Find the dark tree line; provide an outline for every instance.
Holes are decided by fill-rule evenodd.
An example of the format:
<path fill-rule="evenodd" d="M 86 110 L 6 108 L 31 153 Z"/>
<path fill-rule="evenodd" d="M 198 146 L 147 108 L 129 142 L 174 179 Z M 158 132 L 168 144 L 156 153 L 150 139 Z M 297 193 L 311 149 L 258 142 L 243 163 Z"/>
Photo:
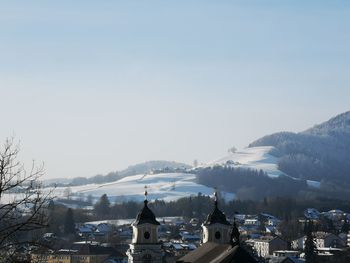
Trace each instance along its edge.
<path fill-rule="evenodd" d="M 239 199 L 243 199 L 260 200 L 267 196 L 269 197 L 284 196 L 295 196 L 295 194 L 307 188 L 306 180 L 296 180 L 285 176 L 281 176 L 277 178 L 270 178 L 265 172 L 251 169 L 216 166 L 197 170 L 197 182 L 211 187 L 217 187 L 223 191 L 235 193 Z"/>

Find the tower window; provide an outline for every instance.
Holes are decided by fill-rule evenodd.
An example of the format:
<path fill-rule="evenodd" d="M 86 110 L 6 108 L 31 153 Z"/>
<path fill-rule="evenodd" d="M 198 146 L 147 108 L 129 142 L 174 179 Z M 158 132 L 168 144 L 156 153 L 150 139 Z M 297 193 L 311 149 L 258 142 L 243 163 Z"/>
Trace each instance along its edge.
<path fill-rule="evenodd" d="M 216 239 L 220 239 L 221 237 L 221 233 L 218 231 L 215 232 L 215 237 Z"/>
<path fill-rule="evenodd" d="M 142 258 L 142 263 L 151 263 L 152 261 L 152 256 L 149 254 L 145 254 Z"/>
<path fill-rule="evenodd" d="M 144 231 L 144 237 L 145 239 L 149 239 L 150 238 L 150 234 L 147 230 L 145 233 Z"/>

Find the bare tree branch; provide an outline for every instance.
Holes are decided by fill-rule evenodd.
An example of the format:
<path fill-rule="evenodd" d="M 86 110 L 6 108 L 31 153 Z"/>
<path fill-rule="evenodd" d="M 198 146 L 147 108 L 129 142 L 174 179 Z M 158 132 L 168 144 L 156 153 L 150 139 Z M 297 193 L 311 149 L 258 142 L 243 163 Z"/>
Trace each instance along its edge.
<path fill-rule="evenodd" d="M 0 250 L 3 251 L 7 248 L 23 243 L 23 233 L 47 227 L 48 223 L 48 219 L 47 206 L 52 199 L 53 189 L 49 190 L 43 188 L 40 179 L 44 173 L 44 164 L 37 166 L 33 160 L 29 173 L 25 170 L 23 165 L 18 159 L 18 155 L 20 150 L 19 145 L 14 143 L 14 138 L 7 139 L 0 149 Z M 26 242 L 32 242 L 32 240 L 26 240 Z"/>

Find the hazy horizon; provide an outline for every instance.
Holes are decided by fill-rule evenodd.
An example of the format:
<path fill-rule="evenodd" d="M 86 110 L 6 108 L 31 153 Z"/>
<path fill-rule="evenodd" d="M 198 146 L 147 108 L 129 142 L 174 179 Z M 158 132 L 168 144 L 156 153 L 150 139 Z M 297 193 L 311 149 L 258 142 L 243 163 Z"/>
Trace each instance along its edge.
<path fill-rule="evenodd" d="M 343 1 L 322 2 L 316 1 L 265 1 L 200 1 L 104 2 L 84 1 L 36 2 L 12 1 L 0 4 L 0 89 L 3 125 L 0 131 L 0 144 L 7 137 L 15 136 L 21 143 L 21 160 L 28 165 L 32 159 L 45 162 L 46 178 L 90 176 L 123 169 L 130 165 L 151 160 L 168 160 L 191 164 L 196 159 L 201 163 L 222 157 L 231 146 L 242 148 L 261 136 L 280 131 L 302 131 L 350 109 L 349 71 L 350 67 L 350 3 Z"/>

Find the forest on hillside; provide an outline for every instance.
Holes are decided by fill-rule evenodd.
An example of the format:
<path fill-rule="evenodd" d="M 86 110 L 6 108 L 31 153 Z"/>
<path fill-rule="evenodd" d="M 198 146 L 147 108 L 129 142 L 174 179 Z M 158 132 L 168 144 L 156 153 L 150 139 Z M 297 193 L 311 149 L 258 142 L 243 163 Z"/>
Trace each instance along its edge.
<path fill-rule="evenodd" d="M 270 178 L 265 172 L 261 170 L 260 171 L 252 169 L 216 166 L 215 166 L 213 167 L 204 168 L 196 170 L 197 178 L 196 176 L 197 183 L 212 187 L 216 187 L 222 191 L 235 193 L 238 199 L 249 200 L 260 200 L 265 197 L 288 196 L 292 196 L 299 192 L 307 189 L 307 184 L 305 180 L 296 180 L 285 176 L 281 176 L 277 178 Z"/>
<path fill-rule="evenodd" d="M 271 154 L 279 157 L 278 168 L 290 176 L 297 178 L 337 183 L 342 184 L 343 182 L 350 183 L 350 112 L 346 112 L 333 118 L 328 121 L 300 133 L 285 132 L 281 132 L 262 137 L 249 145 L 249 147 L 264 146 L 274 146 L 275 150 Z"/>

